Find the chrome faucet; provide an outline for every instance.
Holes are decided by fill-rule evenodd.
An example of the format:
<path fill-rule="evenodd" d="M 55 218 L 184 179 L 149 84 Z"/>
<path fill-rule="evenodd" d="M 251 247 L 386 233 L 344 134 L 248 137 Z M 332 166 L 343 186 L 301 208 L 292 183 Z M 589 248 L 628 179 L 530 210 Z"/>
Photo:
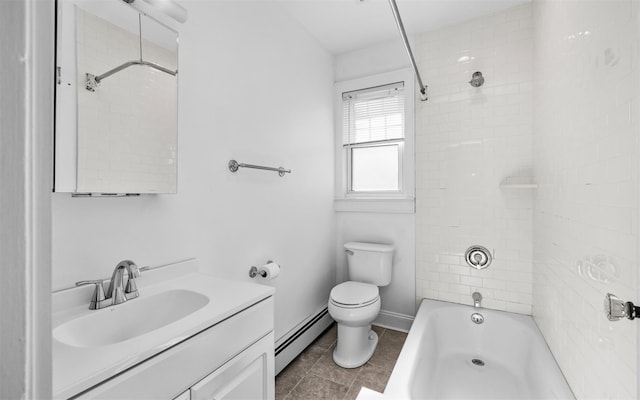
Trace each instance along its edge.
<path fill-rule="evenodd" d="M 474 303 L 474 308 L 480 308 L 481 306 L 482 297 L 481 293 L 477 292 L 473 292 L 472 296 Z"/>
<path fill-rule="evenodd" d="M 112 305 L 116 305 L 139 296 L 139 294 L 135 281 L 135 277 L 140 277 L 140 271 L 136 264 L 133 261 L 125 260 L 118 263 L 113 272 L 108 289 L 105 296 L 107 299 L 112 298 Z M 126 285 L 123 283 L 125 268 L 128 274 Z"/>
<path fill-rule="evenodd" d="M 102 279 L 76 282 L 76 286 L 79 286 L 91 284 L 95 285 L 94 292 L 88 309 L 101 309 L 112 305 L 116 305 L 140 296 L 134 279 L 141 275 L 141 270 L 133 261 L 125 260 L 119 263 L 115 268 L 109 283 L 108 291 L 105 295 Z M 125 285 L 124 278 L 125 269 L 128 275 Z"/>

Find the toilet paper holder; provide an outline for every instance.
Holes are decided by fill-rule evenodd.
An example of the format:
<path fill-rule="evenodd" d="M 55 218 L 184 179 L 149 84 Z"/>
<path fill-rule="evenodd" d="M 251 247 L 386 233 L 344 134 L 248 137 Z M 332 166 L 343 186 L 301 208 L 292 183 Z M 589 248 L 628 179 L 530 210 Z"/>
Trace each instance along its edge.
<path fill-rule="evenodd" d="M 267 273 L 268 272 L 259 270 L 256 266 L 251 266 L 249 273 L 250 278 L 254 278 L 259 275 L 264 278 L 267 276 Z M 274 262 L 272 260 L 268 260 L 266 264 L 270 264 Z"/>

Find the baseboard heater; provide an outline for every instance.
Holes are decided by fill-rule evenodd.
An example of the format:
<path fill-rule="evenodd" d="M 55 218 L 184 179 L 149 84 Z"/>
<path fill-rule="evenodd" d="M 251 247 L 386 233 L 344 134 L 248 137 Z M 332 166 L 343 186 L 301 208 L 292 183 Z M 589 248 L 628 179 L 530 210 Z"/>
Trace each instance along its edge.
<path fill-rule="evenodd" d="M 276 342 L 275 353 L 275 371 L 276 375 L 283 369 L 321 334 L 334 322 L 328 313 L 328 308 L 324 307 L 319 311 L 307 318 Z"/>

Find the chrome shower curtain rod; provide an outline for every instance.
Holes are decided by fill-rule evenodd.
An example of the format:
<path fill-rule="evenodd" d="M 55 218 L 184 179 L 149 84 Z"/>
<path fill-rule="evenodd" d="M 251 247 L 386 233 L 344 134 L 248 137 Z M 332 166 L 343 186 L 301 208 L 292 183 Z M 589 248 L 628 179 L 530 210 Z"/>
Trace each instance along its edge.
<path fill-rule="evenodd" d="M 141 14 L 138 14 L 139 30 L 139 60 L 128 61 L 100 75 L 94 75 L 86 72 L 86 90 L 94 92 L 102 80 L 131 66 L 138 65 L 146 66 L 173 76 L 177 76 L 178 70 L 171 70 L 156 63 L 143 60 Z"/>
<path fill-rule="evenodd" d="M 140 59 L 141 60 L 137 60 L 126 62 L 98 76 L 93 77 L 98 83 L 104 79 L 112 75 L 133 65 L 143 65 L 155 69 L 173 76 L 177 76 L 177 71 L 166 68 L 158 64 Z"/>
<path fill-rule="evenodd" d="M 426 101 L 428 99 L 427 94 L 427 86 L 423 84 L 420 74 L 407 37 L 397 5 L 395 0 L 389 0 L 390 5 L 397 25 L 405 47 L 415 72 L 416 77 L 418 82 L 422 101 Z"/>

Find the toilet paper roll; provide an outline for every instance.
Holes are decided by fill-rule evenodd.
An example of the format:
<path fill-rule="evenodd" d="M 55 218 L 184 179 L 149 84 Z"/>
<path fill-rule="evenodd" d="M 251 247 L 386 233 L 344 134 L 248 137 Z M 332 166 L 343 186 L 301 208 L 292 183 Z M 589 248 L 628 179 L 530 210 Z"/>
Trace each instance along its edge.
<path fill-rule="evenodd" d="M 259 274 L 263 279 L 267 280 L 271 280 L 276 278 L 280 273 L 280 265 L 274 262 L 272 262 L 262 266 L 259 270 Z"/>

